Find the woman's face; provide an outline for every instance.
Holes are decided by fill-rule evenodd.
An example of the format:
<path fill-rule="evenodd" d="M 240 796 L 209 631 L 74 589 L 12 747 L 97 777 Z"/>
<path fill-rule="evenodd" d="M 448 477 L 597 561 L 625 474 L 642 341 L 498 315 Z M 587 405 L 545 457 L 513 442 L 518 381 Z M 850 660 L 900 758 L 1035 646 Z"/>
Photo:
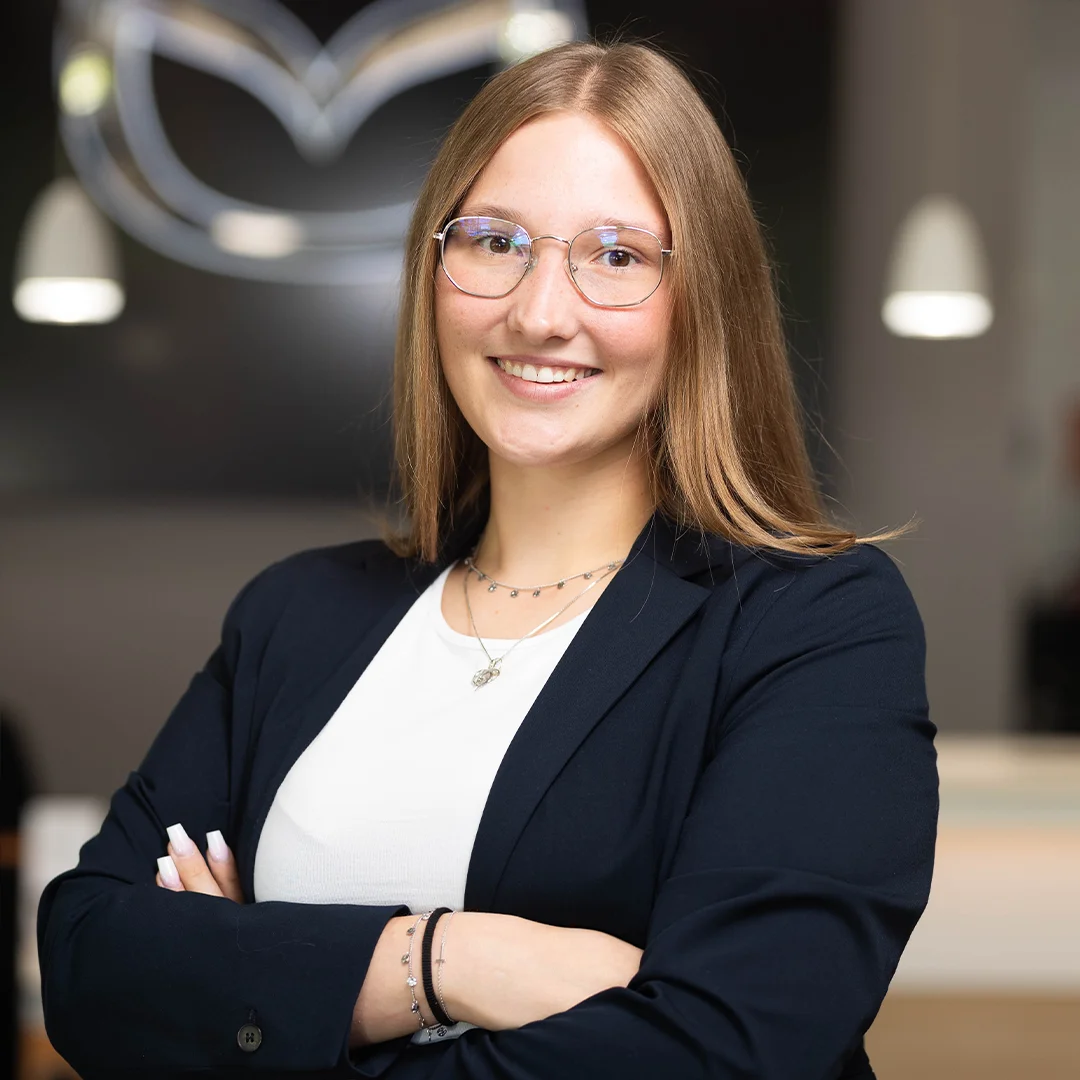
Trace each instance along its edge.
<path fill-rule="evenodd" d="M 607 308 L 594 305 L 578 291 L 568 273 L 566 244 L 543 238 L 534 245 L 535 266 L 509 295 L 493 300 L 461 293 L 439 269 L 434 290 L 437 340 L 447 384 L 468 423 L 492 453 L 518 466 L 556 466 L 624 459 L 630 454 L 638 424 L 659 389 L 670 321 L 668 275 L 646 301 L 634 307 Z M 602 123 L 580 113 L 558 112 L 534 119 L 511 133 L 475 181 L 457 213 L 505 218 L 521 225 L 532 236 L 551 234 L 569 239 L 585 228 L 616 223 L 649 229 L 669 248 L 671 239 L 664 210 L 639 160 L 626 144 Z M 528 376 L 527 363 L 545 380 L 548 366 L 556 379 L 560 369 L 594 370 L 598 373 L 572 381 L 534 382 L 501 367 L 497 359 Z"/>

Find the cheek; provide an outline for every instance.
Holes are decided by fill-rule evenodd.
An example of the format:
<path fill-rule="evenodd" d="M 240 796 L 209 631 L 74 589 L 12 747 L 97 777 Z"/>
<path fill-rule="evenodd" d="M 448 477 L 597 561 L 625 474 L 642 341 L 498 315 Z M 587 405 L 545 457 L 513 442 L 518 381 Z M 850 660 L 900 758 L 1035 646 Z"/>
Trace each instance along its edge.
<path fill-rule="evenodd" d="M 474 356 L 488 337 L 494 320 L 490 304 L 486 306 L 447 285 L 436 289 L 434 308 L 436 337 L 445 370 Z"/>
<path fill-rule="evenodd" d="M 598 328 L 603 352 L 613 371 L 625 373 L 635 386 L 655 387 L 661 379 L 668 345 L 669 321 L 665 312 L 641 312 L 641 318 L 613 320 Z"/>
<path fill-rule="evenodd" d="M 437 344 L 445 360 L 450 358 L 459 349 L 462 335 L 462 318 L 453 297 L 445 294 L 445 289 L 436 289 L 434 311 Z"/>
<path fill-rule="evenodd" d="M 450 294 L 441 296 L 437 290 L 434 307 L 436 340 L 442 372 L 451 395 L 469 424 L 475 428 L 481 423 L 484 395 L 481 380 L 486 373 L 477 359 L 488 336 L 488 312 L 469 303 L 470 298 L 450 287 Z"/>

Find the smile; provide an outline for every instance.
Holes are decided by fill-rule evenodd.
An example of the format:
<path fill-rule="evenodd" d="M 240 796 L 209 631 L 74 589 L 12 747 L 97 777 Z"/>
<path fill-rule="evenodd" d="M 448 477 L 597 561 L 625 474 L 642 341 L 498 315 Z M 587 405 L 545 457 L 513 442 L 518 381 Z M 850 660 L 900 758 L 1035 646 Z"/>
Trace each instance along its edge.
<path fill-rule="evenodd" d="M 601 370 L 593 368 L 579 368 L 555 366 L 536 366 L 527 363 L 523 364 L 504 360 L 498 357 L 492 357 L 496 364 L 506 373 L 529 382 L 540 383 L 551 383 L 579 381 L 599 374 Z"/>

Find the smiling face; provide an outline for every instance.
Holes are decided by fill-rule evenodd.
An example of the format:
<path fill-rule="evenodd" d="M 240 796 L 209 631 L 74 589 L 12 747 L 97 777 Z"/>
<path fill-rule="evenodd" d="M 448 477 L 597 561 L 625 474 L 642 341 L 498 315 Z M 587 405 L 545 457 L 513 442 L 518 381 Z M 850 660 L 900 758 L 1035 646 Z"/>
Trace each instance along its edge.
<path fill-rule="evenodd" d="M 633 307 L 605 308 L 592 303 L 577 290 L 568 271 L 566 244 L 542 238 L 535 244 L 533 268 L 510 294 L 492 300 L 459 291 L 439 270 L 434 295 L 437 338 L 446 383 L 466 420 L 491 453 L 516 466 L 551 466 L 623 460 L 629 457 L 638 425 L 659 390 L 670 324 L 668 275 L 646 301 Z M 570 239 L 583 229 L 615 222 L 651 230 L 668 249 L 671 237 L 663 207 L 639 160 L 626 144 L 601 122 L 581 113 L 557 112 L 534 119 L 510 134 L 480 174 L 458 209 L 457 216 L 484 215 L 517 221 L 532 237 L 551 234 Z"/>

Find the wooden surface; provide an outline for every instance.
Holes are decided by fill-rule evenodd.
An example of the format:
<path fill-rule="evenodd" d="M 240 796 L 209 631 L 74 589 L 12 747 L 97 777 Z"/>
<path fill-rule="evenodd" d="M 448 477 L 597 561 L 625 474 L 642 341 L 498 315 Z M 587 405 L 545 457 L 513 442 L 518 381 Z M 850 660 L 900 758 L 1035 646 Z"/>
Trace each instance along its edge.
<path fill-rule="evenodd" d="M 44 1031 L 36 1028 L 22 1030 L 20 1034 L 17 1080 L 77 1080 L 76 1074 L 52 1047 Z"/>
<path fill-rule="evenodd" d="M 890 994 L 867 1037 L 867 1050 L 879 1080 L 1080 1080 L 1080 996 L 973 994 L 910 995 Z"/>

